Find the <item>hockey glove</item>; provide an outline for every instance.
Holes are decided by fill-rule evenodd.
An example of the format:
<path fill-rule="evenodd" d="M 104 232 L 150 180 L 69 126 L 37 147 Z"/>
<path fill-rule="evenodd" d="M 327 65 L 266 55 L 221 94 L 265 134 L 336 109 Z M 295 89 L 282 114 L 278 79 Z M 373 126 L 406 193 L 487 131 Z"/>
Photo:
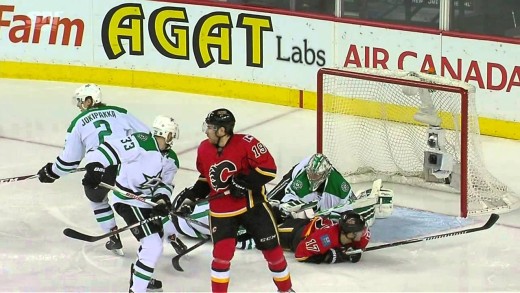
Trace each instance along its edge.
<path fill-rule="evenodd" d="M 249 185 L 245 180 L 241 179 L 236 176 L 234 176 L 233 178 L 232 176 L 230 187 L 229 185 L 229 190 L 232 196 L 236 198 L 240 198 L 247 197 L 249 193 L 248 191 L 248 187 Z"/>
<path fill-rule="evenodd" d="M 323 261 L 330 264 L 334 263 L 349 262 L 356 263 L 360 260 L 361 256 L 361 253 L 352 254 L 348 254 L 348 252 L 353 251 L 353 248 L 349 247 L 350 248 L 343 247 L 339 248 L 333 248 L 328 251 Z"/>
<path fill-rule="evenodd" d="M 49 162 L 39 170 L 37 174 L 38 176 L 39 181 L 43 183 L 52 183 L 57 179 L 61 177 L 59 176 L 52 171 L 52 165 L 54 164 Z"/>
<path fill-rule="evenodd" d="M 168 237 L 170 243 L 178 255 L 181 254 L 186 253 L 184 252 L 188 249 L 186 245 L 174 234 L 173 234 Z"/>
<path fill-rule="evenodd" d="M 152 212 L 151 216 L 153 217 L 158 215 L 164 217 L 168 216 L 168 215 L 170 211 L 171 203 L 169 197 L 165 194 L 156 194 L 152 199 L 152 201 L 156 203 L 157 205 L 152 208 Z"/>
<path fill-rule="evenodd" d="M 175 198 L 172 204 L 172 210 L 181 213 L 181 209 L 183 209 L 183 207 L 186 213 L 187 209 L 186 208 L 189 208 L 189 214 L 191 214 L 192 207 L 190 207 L 194 204 L 194 200 L 196 197 L 195 192 L 190 188 L 186 188 L 178 194 Z"/>
<path fill-rule="evenodd" d="M 94 163 L 90 163 L 85 166 L 86 172 L 86 173 L 82 181 L 82 184 L 87 187 L 93 188 L 93 189 L 98 187 L 102 180 L 103 174 L 104 176 L 105 169 L 101 163 L 97 162 L 92 162 Z"/>
<path fill-rule="evenodd" d="M 249 234 L 245 229 L 241 227 L 238 232 L 237 235 L 236 239 L 237 245 L 236 243 L 236 248 L 242 250 L 248 250 L 253 249 L 257 246 L 256 245 L 253 239 L 252 235 Z"/>

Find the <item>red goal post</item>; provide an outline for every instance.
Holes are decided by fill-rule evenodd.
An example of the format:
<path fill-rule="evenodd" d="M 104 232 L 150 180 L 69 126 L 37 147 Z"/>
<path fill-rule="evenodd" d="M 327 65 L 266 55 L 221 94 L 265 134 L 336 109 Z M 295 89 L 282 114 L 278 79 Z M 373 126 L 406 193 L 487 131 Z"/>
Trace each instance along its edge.
<path fill-rule="evenodd" d="M 351 183 L 371 181 L 380 178 L 387 182 L 412 185 L 460 195 L 460 215 L 464 217 L 474 214 L 508 211 L 518 206 L 518 200 L 508 187 L 488 172 L 482 160 L 479 125 L 475 99 L 475 88 L 471 85 L 460 81 L 426 73 L 360 68 L 321 68 L 317 74 L 317 151 L 326 154 L 334 165 Z"/>

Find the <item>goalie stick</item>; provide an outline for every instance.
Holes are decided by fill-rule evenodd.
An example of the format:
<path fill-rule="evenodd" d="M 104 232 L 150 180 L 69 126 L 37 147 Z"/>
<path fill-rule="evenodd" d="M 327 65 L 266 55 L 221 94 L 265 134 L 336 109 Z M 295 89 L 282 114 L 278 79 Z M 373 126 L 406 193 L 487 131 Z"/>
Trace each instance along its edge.
<path fill-rule="evenodd" d="M 472 228 L 451 232 L 434 235 L 416 238 L 389 243 L 373 246 L 366 248 L 364 252 L 382 249 L 385 248 L 392 247 L 414 243 L 431 240 L 466 234 L 481 231 L 486 230 L 492 227 L 496 223 L 499 218 L 499 214 L 491 214 L 491 215 L 485 224 L 479 227 Z M 359 249 L 357 250 L 348 251 L 347 255 L 361 253 L 364 251 Z"/>
<path fill-rule="evenodd" d="M 38 174 L 32 174 L 34 175 L 29 175 L 13 177 L 9 178 L 0 179 L 0 184 L 7 183 L 11 183 L 25 180 L 30 179 L 38 178 Z M 71 173 L 85 171 L 85 168 L 79 168 L 77 169 L 72 171 Z"/>
<path fill-rule="evenodd" d="M 184 271 L 180 265 L 180 258 L 185 255 L 197 248 L 201 246 L 205 243 L 210 240 L 209 236 L 208 238 L 204 238 L 202 239 L 194 245 L 192 246 L 182 253 L 172 258 L 172 266 L 173 266 L 175 270 L 183 272 Z"/>

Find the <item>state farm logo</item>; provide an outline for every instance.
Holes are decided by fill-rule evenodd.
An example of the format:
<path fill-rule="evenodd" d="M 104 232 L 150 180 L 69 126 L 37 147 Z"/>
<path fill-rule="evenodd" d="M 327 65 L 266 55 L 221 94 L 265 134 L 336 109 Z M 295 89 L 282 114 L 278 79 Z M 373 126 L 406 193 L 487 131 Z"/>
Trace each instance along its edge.
<path fill-rule="evenodd" d="M 46 43 L 50 45 L 60 44 L 66 46 L 70 44 L 73 39 L 73 46 L 81 46 L 83 38 L 85 23 L 80 19 L 72 19 L 62 16 L 63 11 L 32 11 L 25 14 L 19 14 L 15 13 L 15 5 L 0 5 L 0 30 L 3 26 L 8 28 L 8 38 L 11 43 Z"/>

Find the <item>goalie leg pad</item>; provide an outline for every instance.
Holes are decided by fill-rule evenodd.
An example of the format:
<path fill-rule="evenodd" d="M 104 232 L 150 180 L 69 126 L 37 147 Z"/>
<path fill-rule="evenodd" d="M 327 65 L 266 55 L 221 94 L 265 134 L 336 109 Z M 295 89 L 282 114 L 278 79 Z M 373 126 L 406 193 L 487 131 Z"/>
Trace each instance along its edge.
<path fill-rule="evenodd" d="M 393 190 L 387 189 L 381 189 L 379 194 L 377 203 L 375 206 L 375 214 L 376 218 L 386 218 L 390 216 L 392 214 L 393 210 L 393 198 L 394 194 Z"/>
<path fill-rule="evenodd" d="M 377 202 L 377 198 L 373 197 L 365 197 L 359 199 L 352 203 L 352 207 L 354 211 L 364 217 L 365 220 L 368 227 L 372 226 L 375 220 L 375 206 Z"/>

